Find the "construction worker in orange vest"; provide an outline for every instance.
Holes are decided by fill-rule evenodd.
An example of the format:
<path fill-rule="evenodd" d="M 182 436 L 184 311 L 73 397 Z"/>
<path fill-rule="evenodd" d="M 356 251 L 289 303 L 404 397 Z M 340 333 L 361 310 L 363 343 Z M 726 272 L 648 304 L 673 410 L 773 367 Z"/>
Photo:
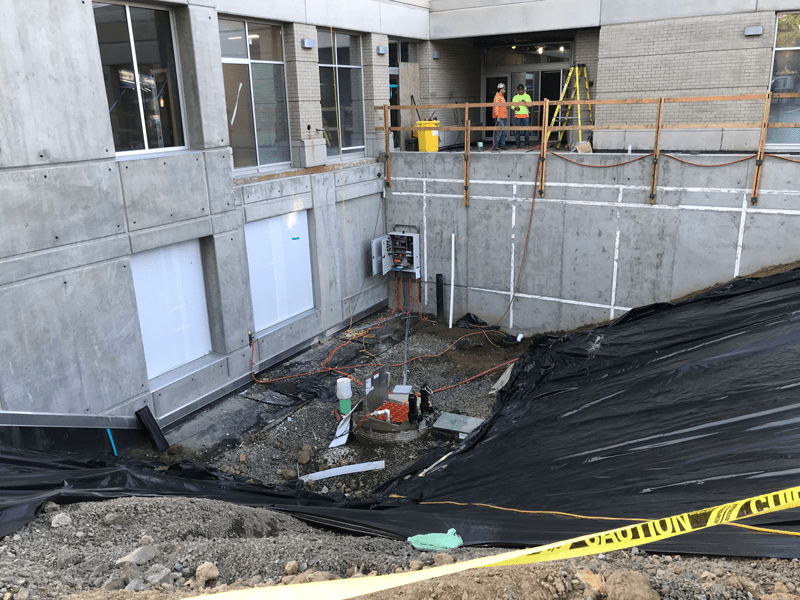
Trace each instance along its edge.
<path fill-rule="evenodd" d="M 506 103 L 505 94 L 506 87 L 504 83 L 499 83 L 497 87 L 497 92 L 494 98 L 494 104 L 492 113 L 496 127 L 507 127 L 507 107 L 500 104 Z M 493 142 L 493 146 L 492 150 L 501 150 L 505 149 L 506 135 L 506 130 L 494 131 Z"/>

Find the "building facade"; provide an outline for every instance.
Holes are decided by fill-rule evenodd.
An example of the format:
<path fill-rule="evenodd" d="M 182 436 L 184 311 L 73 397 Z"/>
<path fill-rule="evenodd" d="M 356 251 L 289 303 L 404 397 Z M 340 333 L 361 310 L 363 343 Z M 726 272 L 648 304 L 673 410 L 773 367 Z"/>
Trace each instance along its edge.
<path fill-rule="evenodd" d="M 146 405 L 165 427 L 249 381 L 251 360 L 258 371 L 389 302 L 386 278 L 372 273 L 369 241 L 393 227 L 385 211 L 383 112 L 373 108 L 386 104 L 448 104 L 487 101 L 499 81 L 525 85 L 535 100 L 558 97 L 573 63 L 586 64 L 592 98 L 701 96 L 800 91 L 800 2 L 793 0 L 741 0 L 712 4 L 621 0 L 332 0 L 289 3 L 242 0 L 195 0 L 116 2 L 11 0 L 0 5 L 0 107 L 0 314 L 5 325 L 0 336 L 0 427 L 5 439 L 17 440 L 25 428 L 135 428 L 134 412 Z M 757 131 L 698 128 L 695 136 L 671 131 L 662 146 L 700 151 L 750 151 L 758 142 Z M 698 123 L 760 120 L 763 101 L 699 109 L 676 106 L 664 122 Z M 646 148 L 653 134 L 635 130 L 595 133 L 595 149 Z M 395 126 L 434 116 L 443 125 L 461 125 L 464 115 L 453 108 L 391 115 Z M 635 124 L 651 117 L 638 109 L 605 108 L 594 115 L 598 122 Z M 797 99 L 773 100 L 771 119 L 792 122 Z M 778 129 L 768 141 L 776 151 L 794 149 L 796 129 Z M 392 137 L 393 150 L 413 149 L 413 139 L 400 131 Z M 464 144 L 459 132 L 442 132 L 441 146 Z M 490 124 L 483 109 L 470 110 L 471 122 Z"/>

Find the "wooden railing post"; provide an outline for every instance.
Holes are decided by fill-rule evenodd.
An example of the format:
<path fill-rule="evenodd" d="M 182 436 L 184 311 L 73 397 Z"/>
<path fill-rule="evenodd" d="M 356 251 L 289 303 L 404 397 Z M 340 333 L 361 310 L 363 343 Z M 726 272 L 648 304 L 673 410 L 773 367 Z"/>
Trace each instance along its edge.
<path fill-rule="evenodd" d="M 469 207 L 469 196 L 470 174 L 470 143 L 471 125 L 468 118 L 465 122 L 465 141 L 464 164 L 464 206 Z M 464 111 L 466 115 L 468 109 Z"/>
<path fill-rule="evenodd" d="M 388 105 L 384 104 L 383 107 L 384 131 L 385 144 L 386 166 L 386 173 L 385 182 L 387 187 L 391 187 L 391 154 L 389 134 L 390 130 L 389 111 Z"/>
<path fill-rule="evenodd" d="M 546 162 L 547 146 L 549 134 L 548 128 L 549 110 L 549 100 L 545 98 L 543 107 L 542 130 L 540 138 L 539 177 L 538 185 L 539 189 L 539 196 L 543 197 L 545 193 L 545 184 Z"/>
<path fill-rule="evenodd" d="M 659 98 L 657 106 L 657 110 L 656 125 L 654 143 L 653 164 L 651 178 L 651 182 L 649 200 L 651 205 L 655 204 L 658 175 L 658 165 L 660 153 L 660 137 L 662 124 L 664 100 L 663 98 Z"/>
<path fill-rule="evenodd" d="M 750 201 L 751 205 L 757 204 L 761 175 L 762 175 L 765 144 L 768 130 L 768 126 L 771 103 L 771 92 L 765 93 L 765 99 L 761 127 L 758 151 L 756 157 L 756 164 L 753 187 Z"/>

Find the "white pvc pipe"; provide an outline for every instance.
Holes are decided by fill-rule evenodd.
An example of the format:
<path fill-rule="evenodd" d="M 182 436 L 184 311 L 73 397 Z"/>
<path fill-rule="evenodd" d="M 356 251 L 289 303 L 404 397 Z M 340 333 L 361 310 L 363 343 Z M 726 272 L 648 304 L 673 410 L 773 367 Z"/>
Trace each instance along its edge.
<path fill-rule="evenodd" d="M 450 300 L 449 323 L 449 328 L 452 328 L 453 322 L 453 313 L 454 291 L 454 283 L 455 261 L 455 232 L 451 236 L 451 269 Z"/>

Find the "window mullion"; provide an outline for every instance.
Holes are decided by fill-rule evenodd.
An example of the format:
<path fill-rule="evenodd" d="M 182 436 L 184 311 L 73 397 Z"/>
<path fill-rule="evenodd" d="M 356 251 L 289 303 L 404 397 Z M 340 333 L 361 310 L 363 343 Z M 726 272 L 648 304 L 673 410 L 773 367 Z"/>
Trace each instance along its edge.
<path fill-rule="evenodd" d="M 149 150 L 149 145 L 145 123 L 144 107 L 143 98 L 141 92 L 141 85 L 140 76 L 138 68 L 138 62 L 133 34 L 132 22 L 130 14 L 130 6 L 125 6 L 131 47 L 133 66 L 136 84 L 136 87 L 143 139 L 145 150 Z"/>

